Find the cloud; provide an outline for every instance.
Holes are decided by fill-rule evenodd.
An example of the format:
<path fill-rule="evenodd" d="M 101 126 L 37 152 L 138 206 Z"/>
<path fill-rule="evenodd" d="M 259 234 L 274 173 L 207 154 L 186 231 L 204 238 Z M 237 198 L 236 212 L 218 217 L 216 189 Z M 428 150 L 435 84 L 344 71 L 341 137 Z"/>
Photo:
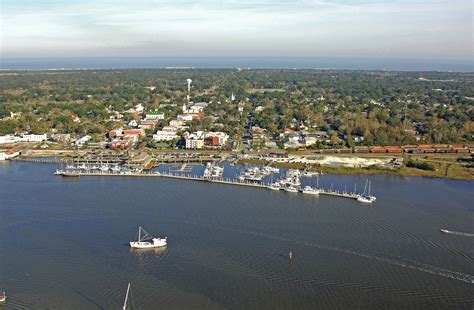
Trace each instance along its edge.
<path fill-rule="evenodd" d="M 69 55 L 74 56 L 140 55 L 153 56 L 182 55 L 187 56 L 201 55 L 292 56 L 328 56 L 449 57 L 468 58 L 472 53 L 472 5 L 470 0 L 441 0 L 409 1 L 403 0 L 381 1 L 359 0 L 303 0 L 297 1 L 241 0 L 208 0 L 204 1 L 182 0 L 100 0 L 72 1 L 48 0 L 27 1 L 21 0 L 5 0 L 2 10 L 1 52 L 5 56 Z"/>

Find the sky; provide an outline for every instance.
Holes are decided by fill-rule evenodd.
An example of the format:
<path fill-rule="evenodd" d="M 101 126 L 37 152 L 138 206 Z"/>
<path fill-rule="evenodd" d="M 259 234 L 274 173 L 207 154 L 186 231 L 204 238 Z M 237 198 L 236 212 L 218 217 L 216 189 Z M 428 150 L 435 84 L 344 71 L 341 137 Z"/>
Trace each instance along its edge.
<path fill-rule="evenodd" d="M 473 31 L 473 0 L 253 0 L 36 0 L 0 0 L 1 17 L 0 30 L 0 49 L 2 58 L 41 57 L 150 57 L 173 56 L 193 57 L 197 56 L 284 57 L 365 57 L 413 59 L 473 59 L 474 36 Z"/>

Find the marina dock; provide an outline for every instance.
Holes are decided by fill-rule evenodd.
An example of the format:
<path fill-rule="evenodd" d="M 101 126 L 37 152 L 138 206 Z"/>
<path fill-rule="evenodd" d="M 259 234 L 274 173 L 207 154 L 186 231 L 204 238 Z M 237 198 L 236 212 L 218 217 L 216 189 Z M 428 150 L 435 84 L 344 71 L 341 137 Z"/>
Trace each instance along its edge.
<path fill-rule="evenodd" d="M 117 177 L 156 177 L 186 180 L 205 182 L 229 185 L 233 185 L 267 189 L 269 185 L 261 183 L 255 182 L 244 181 L 236 179 L 212 178 L 207 178 L 195 175 L 183 175 L 170 173 L 138 172 L 117 173 L 107 172 L 91 172 L 77 171 L 75 176 L 94 176 Z M 361 195 L 357 193 L 351 193 L 342 191 L 319 188 L 319 194 L 322 195 L 334 196 L 344 198 L 356 199 Z M 57 175 L 69 176 L 58 170 Z"/>

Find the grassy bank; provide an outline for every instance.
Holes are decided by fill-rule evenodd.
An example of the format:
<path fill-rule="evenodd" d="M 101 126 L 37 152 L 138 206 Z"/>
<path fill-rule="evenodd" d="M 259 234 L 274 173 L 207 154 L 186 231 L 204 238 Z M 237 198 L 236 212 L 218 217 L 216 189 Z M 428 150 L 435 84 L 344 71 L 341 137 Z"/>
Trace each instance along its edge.
<path fill-rule="evenodd" d="M 322 171 L 323 173 L 328 174 L 344 175 L 345 174 L 365 174 L 369 175 L 378 174 L 390 174 L 404 176 L 418 176 L 444 178 L 463 180 L 474 180 L 474 168 L 468 168 L 467 165 L 456 162 L 455 159 L 444 160 L 434 159 L 429 160 L 417 158 L 417 160 L 421 162 L 427 162 L 434 166 L 435 171 L 425 170 L 404 166 L 399 169 L 395 170 L 372 168 L 354 168 L 346 167 L 324 166 L 313 166 L 310 170 L 318 172 Z M 305 165 L 301 163 L 272 163 L 272 166 L 274 166 L 291 169 L 304 169 Z M 260 164 L 266 165 L 270 163 L 264 160 L 242 159 L 237 163 Z"/>

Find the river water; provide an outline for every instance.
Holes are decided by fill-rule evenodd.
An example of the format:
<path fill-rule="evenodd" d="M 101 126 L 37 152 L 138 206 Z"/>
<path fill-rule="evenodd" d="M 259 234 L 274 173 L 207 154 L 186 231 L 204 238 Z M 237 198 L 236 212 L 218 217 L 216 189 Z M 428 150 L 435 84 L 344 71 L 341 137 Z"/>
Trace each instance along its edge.
<path fill-rule="evenodd" d="M 317 197 L 253 188 L 159 178 L 101 177 L 62 178 L 53 175 L 55 165 L 9 162 L 0 164 L 0 290 L 6 290 L 9 302 L 0 309 L 117 309 L 122 306 L 127 285 L 131 282 L 131 300 L 137 309 L 473 309 L 474 298 L 474 237 L 442 234 L 440 228 L 469 233 L 474 232 L 474 182 L 385 175 L 322 176 L 320 184 L 327 188 L 352 189 L 355 182 L 360 190 L 368 176 L 378 200 L 371 206 L 348 199 L 326 196 Z M 127 243 L 135 238 L 139 224 L 155 236 L 168 236 L 168 247 L 158 250 L 132 252 Z M 237 167 L 226 166 L 228 171 Z"/>

